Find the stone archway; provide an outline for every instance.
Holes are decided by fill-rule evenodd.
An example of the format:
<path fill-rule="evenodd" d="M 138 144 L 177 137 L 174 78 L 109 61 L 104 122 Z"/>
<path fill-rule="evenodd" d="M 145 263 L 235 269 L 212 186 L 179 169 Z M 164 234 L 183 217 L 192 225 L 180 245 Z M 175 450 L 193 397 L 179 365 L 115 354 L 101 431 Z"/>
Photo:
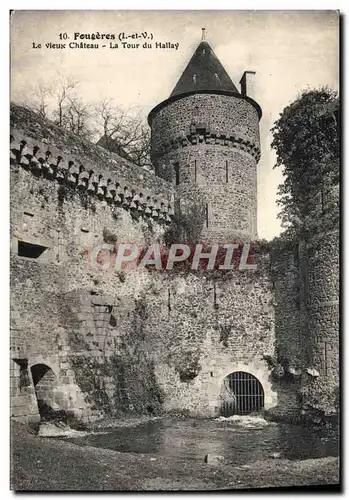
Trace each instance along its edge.
<path fill-rule="evenodd" d="M 41 418 L 48 419 L 55 414 L 54 403 L 54 395 L 57 385 L 56 377 L 52 369 L 47 365 L 42 363 L 31 365 L 31 373 L 33 381 L 39 411 Z"/>
<path fill-rule="evenodd" d="M 253 375 L 247 372 L 241 371 L 231 372 L 223 381 L 223 384 L 221 392 L 221 405 L 220 414 L 227 417 L 235 414 L 238 415 L 245 415 L 259 411 L 264 408 L 264 390 L 262 385 L 258 379 Z"/>

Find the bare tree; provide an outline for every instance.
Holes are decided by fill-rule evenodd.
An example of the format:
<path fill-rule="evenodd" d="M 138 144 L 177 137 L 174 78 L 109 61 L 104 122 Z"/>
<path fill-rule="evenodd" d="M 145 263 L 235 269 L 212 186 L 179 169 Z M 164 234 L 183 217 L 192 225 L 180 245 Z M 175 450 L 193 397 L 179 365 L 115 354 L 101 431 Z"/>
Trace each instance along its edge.
<path fill-rule="evenodd" d="M 58 74 L 54 85 L 48 86 L 41 81 L 37 86 L 32 89 L 23 105 L 33 110 L 43 118 L 50 119 L 56 124 L 85 139 L 95 141 L 99 138 L 97 144 L 112 152 L 114 152 L 138 165 L 151 167 L 150 156 L 150 131 L 148 126 L 142 118 L 140 111 L 133 108 L 126 110 L 114 105 L 111 100 L 105 100 L 99 105 L 86 104 L 78 96 L 78 82 L 71 77 L 62 76 Z"/>
<path fill-rule="evenodd" d="M 135 163 L 139 165 L 151 165 L 149 153 L 150 147 L 150 131 L 148 126 L 141 117 L 140 112 L 135 113 L 135 109 L 128 109 L 127 111 L 117 106 L 114 106 L 111 100 L 106 100 L 96 107 L 96 120 L 103 134 L 101 138 L 98 142 L 99 145 L 111 151 L 128 158 Z"/>
<path fill-rule="evenodd" d="M 21 103 L 23 106 L 35 111 L 40 117 L 45 118 L 49 118 L 49 102 L 51 94 L 51 88 L 45 84 L 41 79 L 35 87 L 29 87 L 28 95 L 26 99 Z"/>
<path fill-rule="evenodd" d="M 71 132 L 77 135 L 86 139 L 91 139 L 94 133 L 91 122 L 93 119 L 92 113 L 90 105 L 86 105 L 79 99 L 75 97 L 71 98 L 68 98 L 65 106 L 62 112 L 62 126 Z"/>
<path fill-rule="evenodd" d="M 75 98 L 75 94 L 77 83 L 70 77 L 60 77 L 55 88 L 51 88 L 51 94 L 54 100 L 54 108 L 52 114 L 54 118 L 55 123 L 60 126 L 64 127 L 67 121 L 67 116 L 69 113 L 69 109 L 71 105 L 71 101 Z"/>

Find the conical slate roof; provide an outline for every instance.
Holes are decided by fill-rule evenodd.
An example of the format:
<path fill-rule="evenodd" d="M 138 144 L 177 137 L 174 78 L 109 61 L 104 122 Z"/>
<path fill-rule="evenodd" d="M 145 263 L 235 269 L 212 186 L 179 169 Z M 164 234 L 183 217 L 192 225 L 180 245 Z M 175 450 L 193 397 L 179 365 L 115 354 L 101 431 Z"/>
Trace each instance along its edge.
<path fill-rule="evenodd" d="M 202 41 L 197 48 L 171 94 L 170 97 L 176 96 L 184 93 L 203 90 L 238 92 L 238 91 L 223 66 L 220 62 L 210 46 L 206 41 Z"/>

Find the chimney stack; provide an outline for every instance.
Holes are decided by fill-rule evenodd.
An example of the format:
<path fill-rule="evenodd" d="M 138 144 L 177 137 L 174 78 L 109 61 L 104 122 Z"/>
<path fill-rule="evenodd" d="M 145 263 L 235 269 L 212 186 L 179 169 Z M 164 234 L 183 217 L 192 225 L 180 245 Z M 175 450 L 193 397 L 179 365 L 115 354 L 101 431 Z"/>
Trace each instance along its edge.
<path fill-rule="evenodd" d="M 241 94 L 252 98 L 255 99 L 255 80 L 254 75 L 257 73 L 254 71 L 245 71 L 243 74 L 241 79 L 239 83 L 240 83 L 241 87 Z"/>

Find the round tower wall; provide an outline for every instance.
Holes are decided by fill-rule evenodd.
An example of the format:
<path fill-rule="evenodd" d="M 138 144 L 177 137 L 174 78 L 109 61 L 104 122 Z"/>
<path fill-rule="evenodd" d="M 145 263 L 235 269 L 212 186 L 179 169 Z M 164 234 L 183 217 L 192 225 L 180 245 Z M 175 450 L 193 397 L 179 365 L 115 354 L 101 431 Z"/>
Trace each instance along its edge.
<path fill-rule="evenodd" d="M 177 193 L 177 214 L 183 225 L 182 237 L 198 241 L 225 242 L 237 238 L 248 240 L 257 238 L 257 181 L 256 166 L 260 156 L 259 141 L 259 117 L 257 109 L 250 102 L 235 96 L 208 94 L 193 94 L 168 103 L 152 113 L 152 158 L 157 174 L 176 185 Z"/>

